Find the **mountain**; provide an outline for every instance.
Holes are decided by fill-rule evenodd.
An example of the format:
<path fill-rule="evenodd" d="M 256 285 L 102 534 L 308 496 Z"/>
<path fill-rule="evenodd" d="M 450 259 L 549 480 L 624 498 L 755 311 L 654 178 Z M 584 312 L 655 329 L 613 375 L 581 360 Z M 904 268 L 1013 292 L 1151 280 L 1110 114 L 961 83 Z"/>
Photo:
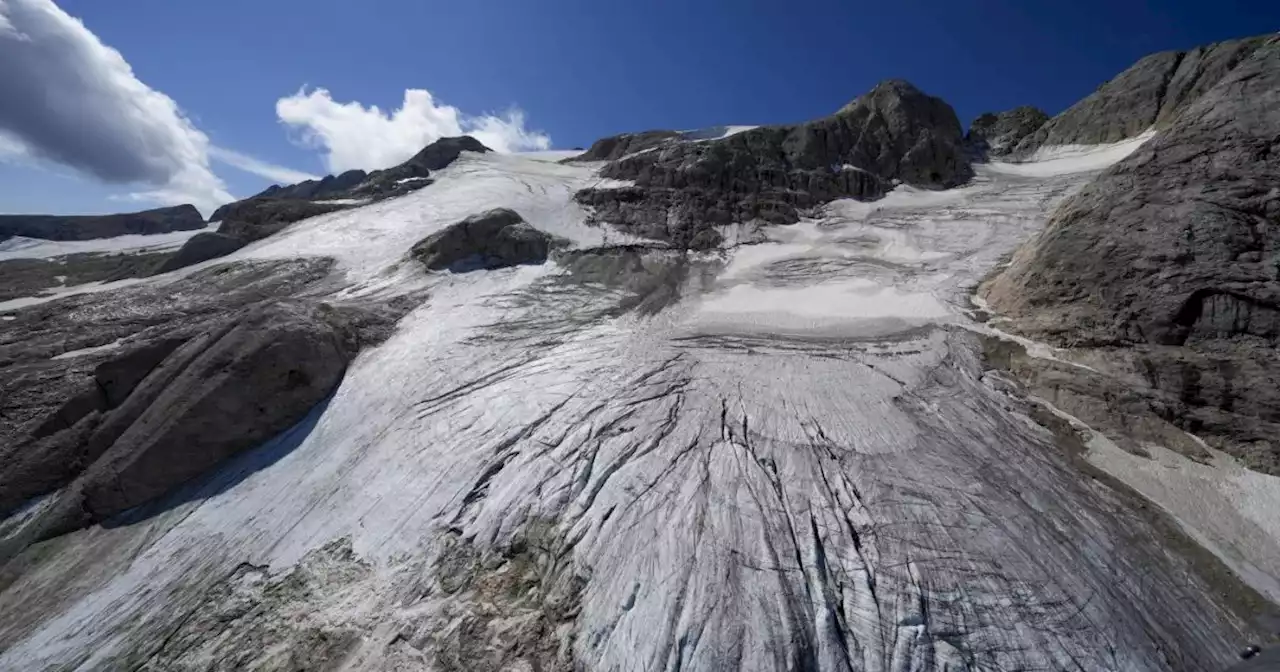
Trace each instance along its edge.
<path fill-rule="evenodd" d="M 973 121 L 965 137 L 966 143 L 975 154 L 981 157 L 1001 157 L 1009 155 L 1023 139 L 1038 131 L 1049 119 L 1048 115 L 1041 110 L 1030 106 L 1022 106 L 1000 113 L 984 113 Z"/>
<path fill-rule="evenodd" d="M 131 234 L 155 234 L 176 231 L 201 229 L 205 226 L 204 219 L 192 205 L 182 205 L 129 213 L 95 216 L 21 215 L 0 215 L 0 242 L 13 236 L 62 241 L 76 241 L 110 237 Z"/>
<path fill-rule="evenodd" d="M 0 669 L 158 670 L 1219 670 L 1250 644 L 1269 645 L 1280 621 L 1280 486 L 1273 472 L 1275 324 L 1275 138 L 1280 137 L 1280 42 L 1271 36 L 1145 59 L 1067 111 L 1047 120 L 1028 107 L 979 119 L 966 134 L 950 105 L 902 80 L 886 80 L 832 114 L 790 125 L 621 134 L 572 157 L 490 153 L 471 138 L 441 140 L 397 168 L 275 188 L 223 208 L 219 232 L 193 237 L 161 274 L 124 283 L 73 286 L 0 304 Z"/>
<path fill-rule="evenodd" d="M 1263 44 L 1268 37 L 1255 37 L 1212 44 L 1187 51 L 1172 51 L 1157 53 L 1142 59 L 1090 95 L 1051 119 L 1034 134 L 1021 140 L 1015 148 L 1015 153 L 1026 156 L 1043 146 L 1109 143 L 1136 136 L 1149 129 L 1166 127 L 1187 107 Z"/>
<path fill-rule="evenodd" d="M 986 290 L 994 308 L 1014 318 L 1019 331 L 1040 339 L 1096 350 L 1120 373 L 1141 366 L 1145 382 L 1140 387 L 1153 414 L 1199 435 L 1265 473 L 1280 474 L 1280 395 L 1274 383 L 1280 376 L 1275 347 L 1280 336 L 1280 201 L 1273 186 L 1280 182 L 1280 158 L 1271 155 L 1280 121 L 1280 39 L 1233 42 L 1189 53 L 1210 62 L 1216 54 L 1249 52 L 1197 98 L 1182 101 L 1184 108 L 1155 137 L 1061 205 L 1038 238 L 1020 250 L 1009 267 Z"/>

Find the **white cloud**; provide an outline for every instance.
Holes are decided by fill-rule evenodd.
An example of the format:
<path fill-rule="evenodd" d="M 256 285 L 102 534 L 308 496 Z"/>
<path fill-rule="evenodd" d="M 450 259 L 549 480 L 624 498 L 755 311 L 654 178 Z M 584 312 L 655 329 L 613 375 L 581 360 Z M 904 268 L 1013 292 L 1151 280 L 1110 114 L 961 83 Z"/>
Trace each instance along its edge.
<path fill-rule="evenodd" d="M 369 170 L 386 168 L 410 158 L 426 145 L 442 137 L 471 135 L 495 151 L 507 152 L 550 148 L 550 139 L 546 134 L 526 129 L 523 112 L 514 108 L 502 115 L 469 116 L 455 107 L 437 102 L 429 91 L 421 89 L 407 89 L 400 108 L 386 113 L 376 106 L 366 107 L 358 102 L 341 103 L 334 101 L 328 90 L 320 88 L 309 92 L 304 89 L 277 102 L 277 115 L 283 123 L 302 130 L 304 142 L 325 151 L 328 168 L 336 174 L 351 169 Z"/>
<path fill-rule="evenodd" d="M 271 164 L 248 155 L 225 148 L 211 145 L 208 150 L 210 157 L 217 161 L 282 184 L 290 184 L 310 180 L 320 179 L 318 176 L 286 167 Z"/>
<path fill-rule="evenodd" d="M 209 170 L 207 155 L 208 138 L 191 124 L 173 100 L 140 82 L 119 52 L 105 45 L 79 21 L 48 0 L 0 0 L 0 129 L 7 133 L 10 145 L 19 144 L 28 157 L 69 166 L 109 183 L 144 183 L 156 187 L 151 193 L 167 201 L 182 200 L 206 209 L 231 198 L 220 179 Z"/>

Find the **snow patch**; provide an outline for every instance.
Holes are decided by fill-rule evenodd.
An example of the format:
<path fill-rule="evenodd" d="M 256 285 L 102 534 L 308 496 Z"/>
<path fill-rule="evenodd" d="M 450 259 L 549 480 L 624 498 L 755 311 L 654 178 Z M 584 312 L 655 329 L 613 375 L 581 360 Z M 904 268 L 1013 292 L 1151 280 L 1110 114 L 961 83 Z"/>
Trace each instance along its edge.
<path fill-rule="evenodd" d="M 57 241 L 20 237 L 14 237 L 0 243 L 0 261 L 11 259 L 43 259 L 81 253 L 153 252 L 181 247 L 191 237 L 215 227 L 217 223 L 211 223 L 200 229 L 147 235 L 133 234 L 81 241 Z"/>
<path fill-rule="evenodd" d="M 1155 130 L 1151 129 L 1135 137 L 1115 143 L 1094 145 L 1064 145 L 1041 147 L 1027 161 L 1016 163 L 994 162 L 978 165 L 977 169 L 980 173 L 984 171 L 1032 177 L 1047 177 L 1102 170 L 1126 158 L 1156 134 Z"/>

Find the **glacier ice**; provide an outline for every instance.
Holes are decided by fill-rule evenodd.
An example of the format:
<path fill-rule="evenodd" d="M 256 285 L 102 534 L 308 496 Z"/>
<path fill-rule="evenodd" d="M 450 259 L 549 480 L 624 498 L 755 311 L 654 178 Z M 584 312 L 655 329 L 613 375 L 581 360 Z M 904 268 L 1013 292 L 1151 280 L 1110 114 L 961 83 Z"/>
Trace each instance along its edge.
<path fill-rule="evenodd" d="M 533 225 L 584 247 L 635 242 L 586 223 L 572 193 L 601 183 L 592 166 L 556 164 L 546 156 L 467 155 L 412 195 L 306 220 L 234 254 L 229 260 L 317 255 L 337 258 L 349 297 L 427 289 L 430 297 L 385 344 L 360 354 L 334 396 L 297 428 L 232 462 L 140 521 L 85 529 L 53 542 L 57 556 L 22 573 L 0 595 L 0 669 L 233 669 L 290 656 L 278 642 L 310 642 L 336 669 L 853 670 L 1073 669 L 1090 670 L 1209 670 L 1233 658 L 1243 627 L 1129 502 L 1065 462 L 1051 434 L 1027 419 L 1025 402 L 983 368 L 967 297 L 979 279 L 1042 224 L 1046 210 L 1088 178 L 1078 170 L 982 168 L 972 185 L 946 192 L 896 191 L 880 202 L 835 202 L 800 224 L 746 232 L 750 245 L 682 260 L 680 299 L 649 315 L 619 309 L 629 289 L 579 281 L 554 263 L 473 273 L 425 275 L 404 256 L 414 242 L 478 210 L 509 206 Z"/>

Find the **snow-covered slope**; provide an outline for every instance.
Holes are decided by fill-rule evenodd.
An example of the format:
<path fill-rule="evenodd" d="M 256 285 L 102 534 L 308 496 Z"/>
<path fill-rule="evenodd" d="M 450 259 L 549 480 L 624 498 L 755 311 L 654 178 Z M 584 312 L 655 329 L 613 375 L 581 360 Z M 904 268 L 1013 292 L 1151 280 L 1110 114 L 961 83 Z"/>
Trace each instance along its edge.
<path fill-rule="evenodd" d="M 837 202 L 798 225 L 752 232 L 758 243 L 726 252 L 655 262 L 681 295 L 653 315 L 618 309 L 626 289 L 578 281 L 555 264 L 427 277 L 404 256 L 414 242 L 480 209 L 513 207 L 531 224 L 584 247 L 628 241 L 604 229 L 588 227 L 572 193 L 600 183 L 593 169 L 528 157 L 466 154 L 429 187 L 402 198 L 306 220 L 228 259 L 335 256 L 345 276 L 346 296 L 428 289 L 430 299 L 404 319 L 390 341 L 359 356 L 334 396 L 299 426 L 134 521 L 75 532 L 53 543 L 53 560 L 33 565 L 0 595 L 0 669 L 248 670 L 259 664 L 301 669 L 880 670 L 1041 669 L 1126 670 L 1210 669 L 1232 657 L 1241 630 L 1182 556 L 1165 549 L 1167 532 L 1110 489 L 1076 472 L 1048 432 L 1026 419 L 1026 404 L 980 365 L 979 326 L 967 317 L 969 292 L 982 275 L 1042 224 L 1046 209 L 1087 180 L 1089 173 L 982 168 L 972 185 L 947 192 L 898 191 L 875 203 Z"/>

